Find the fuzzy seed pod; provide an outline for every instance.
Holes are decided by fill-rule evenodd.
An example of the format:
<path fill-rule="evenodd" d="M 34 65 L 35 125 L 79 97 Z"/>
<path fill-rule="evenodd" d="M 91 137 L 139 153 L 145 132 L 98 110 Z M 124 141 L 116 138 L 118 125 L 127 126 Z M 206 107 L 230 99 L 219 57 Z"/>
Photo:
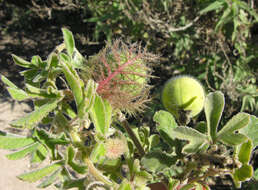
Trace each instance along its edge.
<path fill-rule="evenodd" d="M 158 60 L 158 56 L 147 52 L 146 49 L 142 49 L 140 45 L 136 43 L 132 44 L 124 44 L 121 40 L 117 40 L 112 43 L 108 43 L 106 47 L 97 54 L 89 59 L 85 71 L 81 73 L 83 79 L 87 81 L 87 80 L 92 79 L 98 83 L 97 93 L 103 98 L 108 100 L 111 104 L 114 109 L 117 109 L 133 115 L 134 114 L 139 111 L 142 111 L 146 107 L 146 103 L 150 100 L 149 97 L 149 93 L 150 87 L 147 83 L 151 77 L 151 70 L 149 66 L 151 62 L 152 63 Z"/>

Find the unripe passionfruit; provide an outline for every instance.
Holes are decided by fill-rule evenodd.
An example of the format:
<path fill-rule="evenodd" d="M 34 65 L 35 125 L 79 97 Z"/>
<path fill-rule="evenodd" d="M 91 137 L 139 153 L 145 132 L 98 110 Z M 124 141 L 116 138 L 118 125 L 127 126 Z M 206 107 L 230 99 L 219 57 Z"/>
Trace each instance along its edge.
<path fill-rule="evenodd" d="M 203 88 L 201 84 L 194 78 L 189 76 L 180 76 L 174 77 L 167 81 L 163 89 L 162 94 L 162 102 L 165 108 L 171 113 L 178 119 L 180 116 L 181 111 L 190 111 L 189 116 L 190 118 L 195 116 L 202 111 L 204 104 L 205 97 L 205 93 Z"/>
<path fill-rule="evenodd" d="M 120 61 L 116 64 L 121 65 L 125 64 L 129 61 L 132 61 L 132 64 L 130 64 L 126 67 L 124 68 L 124 72 L 118 75 L 118 80 L 122 80 L 128 83 L 127 85 L 123 85 L 122 89 L 128 91 L 131 95 L 135 96 L 139 95 L 144 87 L 146 86 L 148 82 L 147 78 L 149 69 L 146 65 L 146 64 L 142 58 L 136 58 L 137 54 L 132 53 L 132 55 L 129 55 L 129 52 L 123 51 L 119 52 L 120 56 Z M 109 57 L 108 62 L 117 62 L 117 60 L 113 57 L 112 53 Z M 126 74 L 123 73 L 128 73 Z"/>

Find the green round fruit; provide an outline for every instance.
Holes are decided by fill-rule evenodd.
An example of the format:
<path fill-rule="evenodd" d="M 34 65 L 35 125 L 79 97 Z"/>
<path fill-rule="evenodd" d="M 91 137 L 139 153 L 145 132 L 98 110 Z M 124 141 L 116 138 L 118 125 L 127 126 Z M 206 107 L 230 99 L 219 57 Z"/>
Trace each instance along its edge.
<path fill-rule="evenodd" d="M 127 92 L 134 96 L 140 95 L 139 94 L 146 85 L 148 81 L 147 78 L 147 69 L 146 64 L 145 64 L 143 59 L 139 58 L 135 60 L 134 60 L 133 64 L 129 65 L 126 67 L 124 68 L 125 72 L 131 73 L 133 74 L 120 74 L 118 75 L 118 79 L 129 82 L 121 88 L 124 90 L 127 90 Z M 127 56 L 128 52 L 120 52 L 120 63 L 118 63 L 118 65 L 122 65 L 128 62 L 129 61 L 128 59 L 129 55 L 128 54 Z M 116 62 L 117 62 L 113 57 L 111 54 L 109 57 L 109 61 Z M 131 55 L 130 57 L 133 57 L 137 55 Z"/>
<path fill-rule="evenodd" d="M 179 112 L 183 110 L 186 111 L 190 111 L 190 117 L 194 117 L 195 116 L 202 111 L 204 104 L 205 97 L 205 93 L 203 88 L 201 84 L 195 79 L 193 77 L 187 76 L 176 76 L 178 77 L 174 77 L 167 81 L 162 92 L 162 102 L 165 108 L 177 118 L 179 118 Z"/>

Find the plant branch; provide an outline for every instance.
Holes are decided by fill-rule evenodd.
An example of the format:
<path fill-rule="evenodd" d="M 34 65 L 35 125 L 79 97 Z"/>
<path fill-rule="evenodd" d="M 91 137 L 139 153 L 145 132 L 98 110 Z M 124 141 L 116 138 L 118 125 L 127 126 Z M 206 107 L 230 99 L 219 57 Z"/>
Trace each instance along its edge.
<path fill-rule="evenodd" d="M 95 179 L 102 182 L 107 185 L 112 186 L 113 186 L 113 183 L 108 179 L 97 169 L 87 155 L 86 157 L 85 155 L 84 160 L 85 164 L 87 165 L 90 173 L 91 174 L 95 177 Z"/>
<path fill-rule="evenodd" d="M 123 127 L 127 132 L 129 136 L 130 136 L 139 152 L 139 153 L 142 158 L 145 154 L 145 152 L 143 148 L 135 134 L 130 127 L 127 121 L 125 120 L 124 120 L 121 122 Z"/>

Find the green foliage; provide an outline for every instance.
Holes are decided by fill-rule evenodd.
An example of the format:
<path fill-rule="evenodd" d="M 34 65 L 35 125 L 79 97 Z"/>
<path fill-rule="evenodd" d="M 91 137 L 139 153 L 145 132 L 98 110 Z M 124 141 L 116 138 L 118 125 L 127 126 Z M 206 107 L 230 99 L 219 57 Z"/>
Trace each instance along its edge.
<path fill-rule="evenodd" d="M 104 38 L 110 40 L 114 37 L 119 37 L 128 38 L 136 41 L 140 40 L 144 42 L 150 50 L 159 53 L 164 61 L 160 67 L 162 73 L 167 73 L 162 82 L 175 73 L 180 74 L 189 74 L 196 77 L 207 84 L 208 89 L 213 91 L 219 90 L 229 97 L 229 110 L 225 113 L 229 117 L 233 117 L 233 112 L 242 107 L 241 111 L 257 112 L 257 88 L 255 83 L 256 79 L 257 67 L 254 66 L 257 60 L 256 35 L 254 31 L 258 21 L 257 6 L 257 2 L 253 1 L 243 1 L 239 0 L 231 1 L 226 0 L 184 1 L 173 1 L 163 0 L 159 1 L 131 0 L 114 1 L 110 2 L 103 1 L 85 1 L 85 6 L 92 15 L 90 18 L 85 19 L 86 22 L 95 23 L 94 38 L 101 41 Z"/>
<path fill-rule="evenodd" d="M 96 95 L 95 100 L 94 106 L 92 108 L 90 112 L 91 117 L 97 132 L 103 134 L 101 135 L 105 135 L 107 132 L 111 123 L 112 113 L 112 108 L 110 104 L 106 101 L 103 101 L 100 96 Z"/>
<path fill-rule="evenodd" d="M 60 161 L 62 162 L 57 162 L 51 165 L 45 167 L 41 169 L 26 173 L 18 176 L 19 179 L 30 182 L 34 182 L 39 180 L 53 172 L 57 171 L 58 170 L 62 167 L 62 163 L 64 162 Z"/>
<path fill-rule="evenodd" d="M 224 96 L 221 92 L 217 92 L 215 93 L 211 93 L 208 95 L 207 95 L 205 103 L 205 112 L 207 123 L 208 133 L 210 137 L 211 140 L 215 140 L 216 136 L 217 129 L 219 122 L 221 118 L 225 103 Z"/>
<path fill-rule="evenodd" d="M 44 188 L 54 184 L 58 189 L 77 188 L 81 190 L 100 186 L 106 188 L 125 190 L 134 189 L 138 190 L 149 189 L 150 184 L 163 181 L 167 187 L 179 189 L 209 189 L 208 185 L 204 184 L 208 177 L 220 176 L 231 174 L 236 186 L 240 187 L 242 182 L 251 179 L 256 173 L 249 163 L 252 151 L 257 145 L 257 117 L 243 112 L 235 114 L 224 126 L 222 114 L 225 102 L 223 93 L 219 91 L 212 92 L 207 95 L 204 108 L 206 120 L 196 122 L 196 118 L 187 126 L 179 124 L 171 113 L 161 110 L 156 112 L 153 117 L 156 127 L 150 121 L 151 127 L 143 123 L 141 127 L 132 127 L 125 116 L 132 114 L 126 109 L 121 109 L 121 105 L 134 107 L 140 104 L 145 105 L 149 100 L 147 96 L 149 88 L 139 84 L 139 96 L 132 90 L 127 91 L 126 85 L 136 84 L 139 78 L 143 73 L 136 70 L 132 71 L 131 66 L 135 64 L 147 72 L 149 69 L 143 60 L 156 60 L 152 54 L 148 54 L 145 50 L 135 49 L 136 44 L 128 47 L 123 43 L 121 47 L 129 54 L 125 62 L 119 63 L 121 50 L 119 45 L 121 41 L 114 43 L 114 48 L 111 44 L 99 54 L 87 61 L 76 49 L 72 33 L 68 29 L 63 29 L 64 43 L 58 46 L 55 51 L 50 54 L 47 60 L 41 60 L 40 56 L 35 56 L 28 62 L 20 58 L 13 56 L 18 65 L 23 65 L 26 70 L 20 73 L 25 77 L 25 90 L 19 88 L 2 75 L 1 79 L 6 85 L 13 98 L 17 100 L 33 99 L 34 110 L 23 117 L 10 124 L 15 127 L 22 127 L 31 131 L 27 136 L 22 136 L 0 133 L 0 148 L 14 150 L 16 151 L 6 155 L 8 159 L 15 160 L 30 156 L 30 162 L 40 164 L 44 161 L 50 160 L 50 164 L 30 172 L 17 176 L 21 180 L 31 182 L 42 181 L 37 187 Z M 218 8 L 218 4 L 214 4 L 201 13 L 204 14 Z M 111 54 L 107 50 L 111 51 L 117 62 L 108 63 Z M 198 109 L 202 110 L 203 104 L 198 104 Z M 186 113 L 178 113 L 180 118 Z M 137 112 L 136 119 L 140 113 L 136 108 Z M 151 76 L 144 74 L 146 78 Z M 127 101 L 121 102 L 122 98 Z M 127 100 L 126 96 L 131 96 Z M 121 104 L 118 108 L 116 104 Z M 124 85 L 122 89 L 120 84 Z"/>
<path fill-rule="evenodd" d="M 252 140 L 254 147 L 258 146 L 258 138 L 256 134 L 257 134 L 258 126 L 257 128 L 258 124 L 258 118 L 252 115 L 251 117 L 250 115 L 250 120 L 251 120 L 248 125 L 247 127 L 240 129 L 240 131 L 243 135 L 244 134 Z"/>

